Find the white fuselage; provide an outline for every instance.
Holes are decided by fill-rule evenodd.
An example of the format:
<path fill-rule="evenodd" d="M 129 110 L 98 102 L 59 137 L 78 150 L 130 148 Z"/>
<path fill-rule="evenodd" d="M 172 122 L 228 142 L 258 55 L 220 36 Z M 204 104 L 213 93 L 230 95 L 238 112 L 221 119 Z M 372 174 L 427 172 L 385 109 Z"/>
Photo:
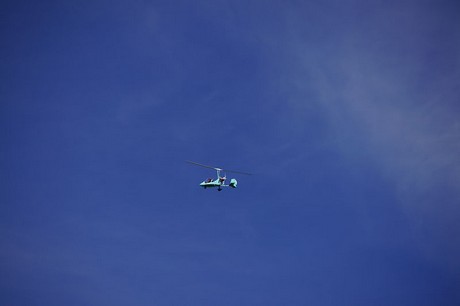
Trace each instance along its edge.
<path fill-rule="evenodd" d="M 226 178 L 224 177 L 219 177 L 219 178 L 214 180 L 210 179 L 204 181 L 199 185 L 205 188 L 219 187 L 220 188 L 221 186 L 225 186 L 224 183 Z"/>

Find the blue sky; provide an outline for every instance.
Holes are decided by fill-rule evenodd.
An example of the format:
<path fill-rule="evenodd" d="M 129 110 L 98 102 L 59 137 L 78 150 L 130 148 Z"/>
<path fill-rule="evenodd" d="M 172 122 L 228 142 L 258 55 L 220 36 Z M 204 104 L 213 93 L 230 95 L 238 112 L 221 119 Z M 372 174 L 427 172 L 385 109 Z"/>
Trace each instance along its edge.
<path fill-rule="evenodd" d="M 1 3 L 0 92 L 0 274 L 0 300 L 2 305 L 458 305 L 460 281 L 460 124 L 460 25 L 457 1 L 133 1 L 81 1 L 77 3 L 18 1 L 5 1 Z M 255 174 L 251 176 L 236 175 L 239 188 L 221 191 L 199 189 L 198 183 L 215 173 L 186 163 L 185 159 Z"/>

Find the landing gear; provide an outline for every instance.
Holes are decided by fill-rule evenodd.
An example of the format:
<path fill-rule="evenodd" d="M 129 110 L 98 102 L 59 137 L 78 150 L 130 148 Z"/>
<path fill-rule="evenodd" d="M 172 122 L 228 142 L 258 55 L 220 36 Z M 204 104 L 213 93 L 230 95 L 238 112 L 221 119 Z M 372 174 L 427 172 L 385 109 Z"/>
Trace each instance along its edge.
<path fill-rule="evenodd" d="M 222 187 L 221 189 L 219 186 L 218 191 L 222 191 Z"/>

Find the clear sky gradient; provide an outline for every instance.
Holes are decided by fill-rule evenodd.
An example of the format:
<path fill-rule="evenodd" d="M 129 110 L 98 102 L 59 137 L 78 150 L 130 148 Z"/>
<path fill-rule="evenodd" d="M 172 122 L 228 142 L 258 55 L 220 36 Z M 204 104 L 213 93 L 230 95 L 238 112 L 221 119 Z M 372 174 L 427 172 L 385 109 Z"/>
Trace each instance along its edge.
<path fill-rule="evenodd" d="M 0 3 L 0 305 L 460 305 L 460 6 L 458 1 L 366 1 L 362 0 L 262 1 L 140 1 L 16 1 Z M 238 188 L 219 191 L 199 188 L 199 183 L 215 172 L 185 163 L 185 159 L 255 174 L 251 176 L 227 175 L 238 179 Z"/>

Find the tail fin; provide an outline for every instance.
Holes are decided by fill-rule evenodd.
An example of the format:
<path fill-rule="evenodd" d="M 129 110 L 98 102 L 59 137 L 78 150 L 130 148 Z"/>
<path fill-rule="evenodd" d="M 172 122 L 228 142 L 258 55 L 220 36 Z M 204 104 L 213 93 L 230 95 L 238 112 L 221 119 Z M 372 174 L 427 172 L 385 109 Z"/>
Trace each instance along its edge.
<path fill-rule="evenodd" d="M 235 179 L 231 179 L 230 183 L 229 184 L 230 187 L 235 188 L 237 187 L 237 180 Z"/>

